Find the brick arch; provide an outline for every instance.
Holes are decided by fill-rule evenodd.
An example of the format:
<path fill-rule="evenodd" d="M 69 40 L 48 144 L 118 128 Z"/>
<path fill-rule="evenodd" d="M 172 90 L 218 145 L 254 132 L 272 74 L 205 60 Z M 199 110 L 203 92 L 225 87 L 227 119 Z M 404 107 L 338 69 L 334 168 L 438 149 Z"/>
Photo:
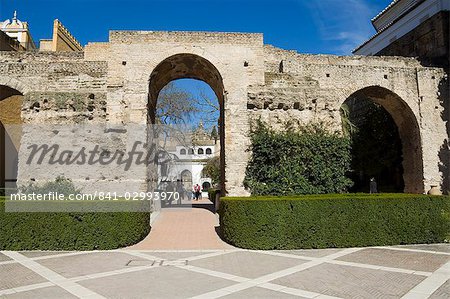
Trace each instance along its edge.
<path fill-rule="evenodd" d="M 352 98 L 364 97 L 382 106 L 391 116 L 397 126 L 402 144 L 403 160 L 403 166 L 404 172 L 403 177 L 405 185 L 405 193 L 424 193 L 424 169 L 422 151 L 422 140 L 420 130 L 419 123 L 415 114 L 410 106 L 406 101 L 397 94 L 391 90 L 377 85 L 378 86 L 368 86 L 355 91 L 345 98 L 340 101 L 341 106 L 348 98 Z"/>

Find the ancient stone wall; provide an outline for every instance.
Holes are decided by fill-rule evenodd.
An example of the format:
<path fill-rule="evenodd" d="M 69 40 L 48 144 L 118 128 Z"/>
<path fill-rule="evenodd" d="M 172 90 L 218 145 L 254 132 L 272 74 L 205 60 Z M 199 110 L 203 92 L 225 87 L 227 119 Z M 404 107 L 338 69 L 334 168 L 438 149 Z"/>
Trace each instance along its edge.
<path fill-rule="evenodd" d="M 443 187 L 448 160 L 442 159 L 442 150 L 449 138 L 446 130 L 448 93 L 444 71 L 439 68 L 425 68 L 417 59 L 396 57 L 374 57 L 318 55 L 304 55 L 263 44 L 262 34 L 189 32 L 111 31 L 109 43 L 90 43 L 83 53 L 18 53 L 6 52 L 0 53 L 0 85 L 11 87 L 23 94 L 22 120 L 28 124 L 56 123 L 101 125 L 97 135 L 80 135 L 85 141 L 103 143 L 101 150 L 108 154 L 116 149 L 128 149 L 134 139 L 146 140 L 146 129 L 134 129 L 130 127 L 115 134 L 105 133 L 115 126 L 146 126 L 149 122 L 149 107 L 164 81 L 185 78 L 194 78 L 210 83 L 221 102 L 221 116 L 224 121 L 223 141 L 226 188 L 228 195 L 249 195 L 242 184 L 248 159 L 249 133 L 251 121 L 259 117 L 278 128 L 286 121 L 305 123 L 312 121 L 324 121 L 340 131 L 340 107 L 345 100 L 355 94 L 361 93 L 384 106 L 392 115 L 400 130 L 408 171 L 405 178 L 408 192 L 425 192 L 435 183 Z M 117 168 L 97 169 L 95 174 L 81 173 L 77 182 L 88 190 L 98 189 L 107 190 L 144 191 L 148 188 L 148 173 L 145 165 L 126 173 Z M 43 169 L 36 168 L 32 175 L 22 167 L 18 177 L 25 183 L 32 178 L 38 180 Z M 29 143 L 37 138 L 53 138 L 49 131 L 38 135 L 29 134 L 23 138 Z M 65 172 L 62 166 L 58 171 Z"/>
<path fill-rule="evenodd" d="M 266 68 L 264 85 L 251 86 L 247 105 L 250 119 L 260 118 L 278 128 L 288 121 L 303 124 L 314 121 L 324 121 L 337 130 L 341 130 L 340 108 L 344 101 L 354 94 L 369 87 L 377 87 L 368 96 L 385 107 L 393 117 L 396 122 L 402 137 L 404 152 L 405 183 L 407 192 L 423 192 L 428 190 L 431 185 L 440 185 L 446 174 L 442 172 L 442 164 L 448 163 L 438 155 L 448 138 L 445 125 L 447 112 L 445 96 L 441 90 L 445 81 L 445 72 L 439 68 L 424 68 L 416 59 L 397 57 L 360 57 L 356 56 L 346 57 L 322 55 L 304 55 L 275 48 L 271 46 L 265 46 L 265 62 Z M 393 96 L 383 95 L 383 90 L 389 90 Z M 417 134 L 410 134 L 417 128 Z"/>

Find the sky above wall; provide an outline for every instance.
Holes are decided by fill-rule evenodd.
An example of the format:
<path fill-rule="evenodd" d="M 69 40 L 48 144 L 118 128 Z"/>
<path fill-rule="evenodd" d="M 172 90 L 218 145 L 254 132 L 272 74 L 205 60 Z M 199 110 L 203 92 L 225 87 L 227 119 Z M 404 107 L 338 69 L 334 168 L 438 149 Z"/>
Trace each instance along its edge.
<path fill-rule="evenodd" d="M 53 19 L 58 18 L 83 45 L 96 41 L 108 41 L 108 30 L 179 30 L 202 31 L 244 32 L 264 33 L 265 43 L 286 49 L 296 50 L 302 53 L 325 54 L 351 54 L 351 50 L 368 38 L 375 32 L 369 20 L 389 4 L 392 0 L 279 0 L 275 1 L 257 0 L 181 0 L 174 1 L 164 0 L 0 0 L 0 19 L 4 20 L 12 17 L 13 11 L 17 9 L 20 20 L 29 22 L 32 34 L 36 42 L 44 38 L 51 38 Z"/>
<path fill-rule="evenodd" d="M 301 53 L 350 55 L 352 50 L 375 33 L 370 20 L 389 4 L 392 0 L 279 0 L 275 1 L 259 0 L 182 0 L 175 1 L 162 0 L 0 0 L 0 21 L 12 18 L 14 10 L 18 10 L 18 18 L 29 23 L 31 32 L 36 43 L 41 39 L 52 38 L 53 19 L 59 19 L 84 46 L 89 42 L 101 42 L 108 41 L 108 30 L 177 30 L 200 31 L 243 32 L 263 33 L 265 42 L 284 49 L 295 50 Z M 175 81 L 177 87 L 192 93 L 194 97 L 200 98 L 200 93 L 204 93 L 212 99 L 218 100 L 211 88 L 204 82 L 188 79 Z M 196 127 L 201 120 L 212 119 L 210 114 L 200 113 L 193 116 L 192 125 Z M 208 128 L 214 124 L 203 121 Z M 213 115 L 218 119 L 218 112 Z"/>

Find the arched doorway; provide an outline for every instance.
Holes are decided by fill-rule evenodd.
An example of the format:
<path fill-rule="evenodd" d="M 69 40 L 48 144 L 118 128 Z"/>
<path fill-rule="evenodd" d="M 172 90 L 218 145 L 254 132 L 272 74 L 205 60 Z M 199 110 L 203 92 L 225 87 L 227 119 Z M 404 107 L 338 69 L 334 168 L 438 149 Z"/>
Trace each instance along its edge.
<path fill-rule="evenodd" d="M 220 164 L 221 182 L 220 187 L 224 193 L 225 187 L 225 170 L 224 155 L 225 151 L 224 144 L 225 137 L 224 116 L 224 88 L 222 78 L 218 70 L 211 62 L 204 58 L 193 54 L 183 53 L 170 56 L 157 65 L 151 74 L 149 82 L 148 109 L 148 124 L 160 124 L 162 123 L 158 115 L 158 100 L 161 93 L 174 81 L 182 79 L 193 79 L 205 82 L 212 90 L 218 102 L 219 117 L 218 124 L 221 166 Z M 202 146 L 201 142 L 198 144 L 184 145 L 186 148 L 179 149 L 181 157 L 186 151 L 188 158 L 202 159 L 206 157 L 203 148 L 198 146 Z M 154 178 L 149 178 L 150 181 L 154 181 Z M 203 130 L 203 124 L 200 124 L 201 128 Z M 186 190 L 190 190 L 191 186 Z"/>
<path fill-rule="evenodd" d="M 183 170 L 185 171 L 182 171 L 180 176 L 181 178 L 182 183 L 184 188 L 184 190 L 189 191 L 193 190 L 192 189 L 192 175 L 191 171 L 187 170 Z"/>
<path fill-rule="evenodd" d="M 23 94 L 19 91 L 8 86 L 0 85 L 0 187 L 2 191 L 6 188 L 15 188 L 17 183 L 18 161 L 18 155 L 22 133 L 20 125 L 22 123 L 21 114 L 23 98 Z"/>
<path fill-rule="evenodd" d="M 344 132 L 352 131 L 354 126 L 355 131 L 353 140 L 360 143 L 353 146 L 354 150 L 361 150 L 361 143 L 365 143 L 365 153 L 353 152 L 353 157 L 360 158 L 361 162 L 371 166 L 373 171 L 363 170 L 364 166 L 357 166 L 354 162 L 353 176 L 361 180 L 362 184 L 366 181 L 368 190 L 370 176 L 382 181 L 385 186 L 379 186 L 380 191 L 387 192 L 396 191 L 410 193 L 424 193 L 423 178 L 423 163 L 421 149 L 421 140 L 419 126 L 413 111 L 401 97 L 388 89 L 378 86 L 371 86 L 356 91 L 347 98 L 341 107 L 341 115 Z M 378 143 L 368 138 L 379 139 Z M 359 133 L 358 130 L 366 130 Z"/>

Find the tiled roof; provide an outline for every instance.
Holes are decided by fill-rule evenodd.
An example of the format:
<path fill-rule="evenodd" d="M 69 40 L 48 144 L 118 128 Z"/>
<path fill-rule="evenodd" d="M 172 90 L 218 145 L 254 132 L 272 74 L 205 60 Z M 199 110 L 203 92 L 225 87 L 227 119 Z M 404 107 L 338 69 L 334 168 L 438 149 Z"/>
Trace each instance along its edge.
<path fill-rule="evenodd" d="M 410 7 L 400 15 L 387 24 L 382 28 L 380 29 L 371 37 L 362 44 L 353 50 L 352 53 L 356 52 L 357 51 L 366 45 L 375 38 L 381 34 L 399 20 L 405 15 L 409 13 L 410 11 L 414 9 L 419 5 L 423 3 L 425 1 L 421 0 L 423 1 L 417 1 L 414 5 Z M 381 12 L 375 17 L 372 20 L 372 22 L 376 21 L 379 18 L 398 3 L 399 3 L 404 0 L 394 0 Z"/>
<path fill-rule="evenodd" d="M 390 4 L 377 15 L 371 20 L 373 22 L 377 20 L 379 18 L 385 13 L 389 10 L 395 5 L 401 1 L 403 0 L 393 0 Z"/>

